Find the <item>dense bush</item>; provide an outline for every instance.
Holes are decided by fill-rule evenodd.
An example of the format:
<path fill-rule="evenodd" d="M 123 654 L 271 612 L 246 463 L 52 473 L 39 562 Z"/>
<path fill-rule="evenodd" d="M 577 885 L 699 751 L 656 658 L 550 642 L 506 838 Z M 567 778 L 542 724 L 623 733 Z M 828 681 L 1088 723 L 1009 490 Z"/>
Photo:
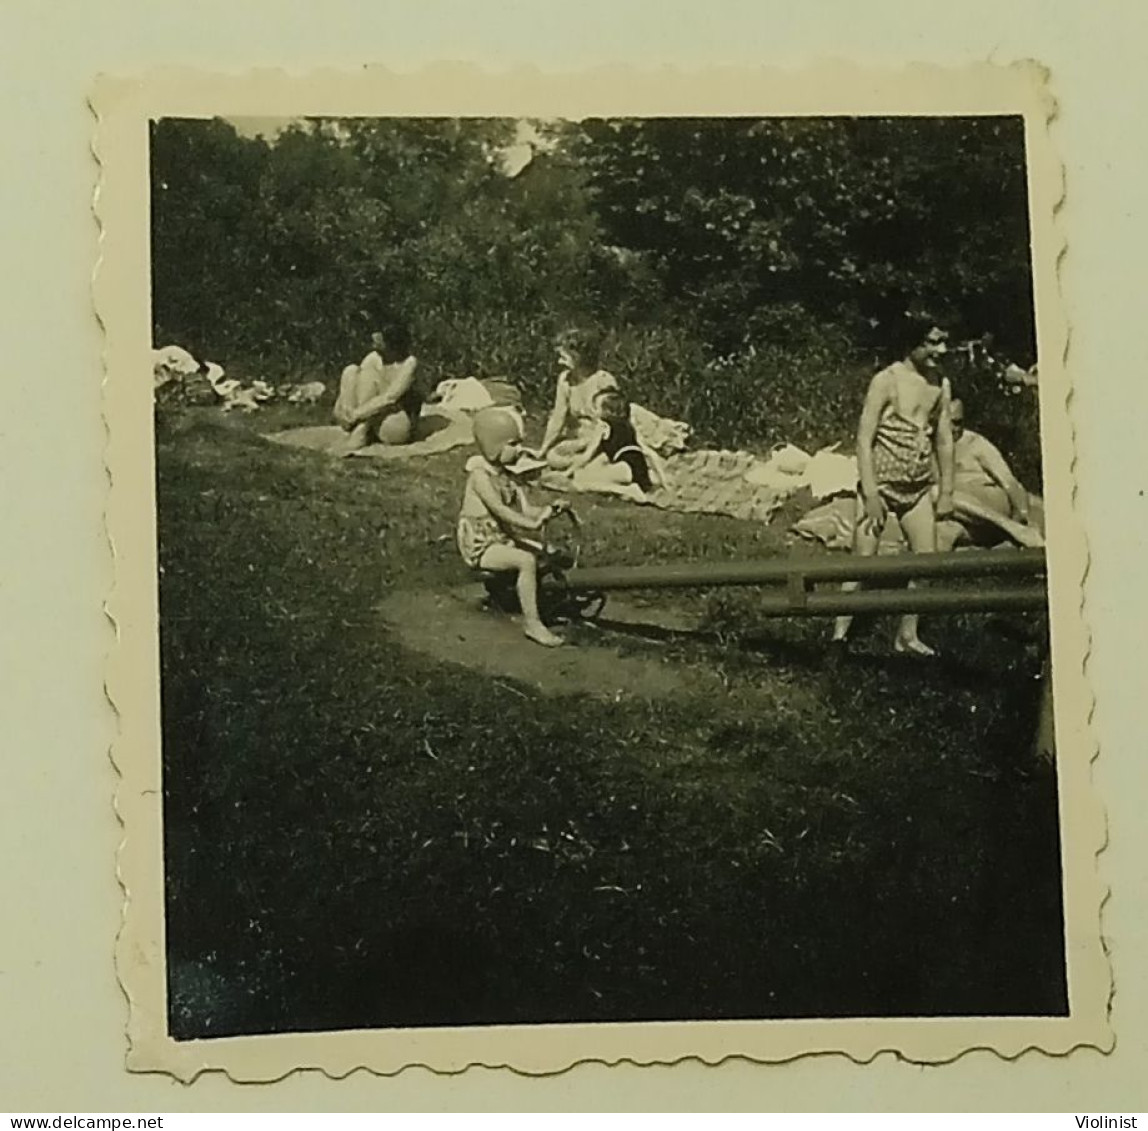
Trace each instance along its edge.
<path fill-rule="evenodd" d="M 716 344 L 727 349 L 745 342 L 746 321 L 757 311 L 787 309 L 842 326 L 859 342 L 891 343 L 906 311 L 916 308 L 946 322 L 955 332 L 976 335 L 990 329 L 1010 351 L 1027 353 L 1032 339 L 1023 125 L 1020 118 L 808 119 L 589 121 L 566 128 L 567 144 L 584 164 L 597 210 L 609 239 L 654 257 L 664 265 L 667 297 L 695 311 Z"/>
<path fill-rule="evenodd" d="M 519 383 L 535 408 L 548 398 L 555 373 L 552 336 L 570 322 L 590 323 L 607 332 L 606 362 L 626 377 L 637 399 L 691 421 L 699 435 L 719 443 L 828 442 L 850 436 L 868 372 L 899 355 L 927 317 L 969 337 L 991 332 L 1005 355 L 1028 364 L 1034 352 L 1022 122 L 1010 119 L 677 119 L 540 124 L 536 156 L 518 176 L 509 176 L 502 157 L 517 137 L 511 120 L 368 119 L 296 122 L 271 141 L 244 137 L 224 121 L 160 120 L 151 133 L 155 337 L 178 342 L 239 372 L 332 377 L 364 352 L 370 329 L 397 317 L 410 325 L 427 381 L 469 374 L 507 376 Z M 970 419 L 988 419 L 1008 451 L 1031 433 L 997 381 L 969 381 Z"/>

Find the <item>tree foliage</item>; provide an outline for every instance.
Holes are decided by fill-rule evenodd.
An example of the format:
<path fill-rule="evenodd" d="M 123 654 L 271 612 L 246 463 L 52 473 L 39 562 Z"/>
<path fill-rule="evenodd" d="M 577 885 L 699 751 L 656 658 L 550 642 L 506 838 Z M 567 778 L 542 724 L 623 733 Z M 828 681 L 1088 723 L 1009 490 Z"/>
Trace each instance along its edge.
<path fill-rule="evenodd" d="M 164 119 L 152 129 L 153 320 L 155 335 L 227 362 L 282 375 L 319 371 L 329 378 L 364 351 L 369 330 L 394 318 L 407 322 L 430 376 L 508 375 L 540 400 L 552 383 L 552 334 L 570 322 L 593 323 L 608 334 L 607 359 L 654 408 L 687 416 L 703 434 L 729 442 L 834 439 L 851 429 L 864 373 L 904 348 L 903 329 L 928 315 L 966 337 L 990 333 L 1008 356 L 1027 363 L 1034 351 L 1023 123 L 1013 118 L 785 119 L 617 119 L 537 124 L 535 158 L 518 176 L 508 176 L 501 157 L 518 140 L 514 121 L 490 119 L 346 119 L 297 122 L 270 141 L 240 136 L 228 122 Z"/>
<path fill-rule="evenodd" d="M 907 313 L 927 311 L 959 332 L 977 335 L 989 330 L 1019 353 L 1030 352 L 1032 335 L 1023 122 L 1013 118 L 819 119 L 587 121 L 569 129 L 569 144 L 585 163 L 599 216 L 611 240 L 652 257 L 663 271 L 668 299 L 698 313 L 715 341 L 728 349 L 781 336 L 808 337 L 801 328 L 829 322 L 860 342 L 891 343 Z"/>

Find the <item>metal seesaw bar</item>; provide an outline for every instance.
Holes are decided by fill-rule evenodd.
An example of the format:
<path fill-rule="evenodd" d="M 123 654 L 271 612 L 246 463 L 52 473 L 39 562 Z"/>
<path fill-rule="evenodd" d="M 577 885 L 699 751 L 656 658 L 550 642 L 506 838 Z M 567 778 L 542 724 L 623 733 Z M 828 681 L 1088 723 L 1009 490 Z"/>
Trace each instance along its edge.
<path fill-rule="evenodd" d="M 798 582 L 802 586 L 819 582 L 870 581 L 905 581 L 921 578 L 991 577 L 996 578 L 1037 578 L 1047 570 L 1044 550 L 1023 549 L 1014 551 L 967 551 L 951 553 L 916 554 L 908 553 L 888 556 L 790 557 L 734 562 L 702 561 L 633 566 L 611 566 L 576 568 L 565 575 L 565 587 L 573 591 L 771 585 Z M 823 604 L 832 594 L 808 593 L 805 602 Z M 970 603 L 974 595 L 971 590 L 961 596 Z"/>
<path fill-rule="evenodd" d="M 754 612 L 768 616 L 818 616 L 925 613 L 972 613 L 1040 610 L 1047 606 L 1046 590 L 1039 584 L 962 590 L 930 588 L 808 592 L 802 599 L 787 591 L 765 593 L 754 605 Z"/>

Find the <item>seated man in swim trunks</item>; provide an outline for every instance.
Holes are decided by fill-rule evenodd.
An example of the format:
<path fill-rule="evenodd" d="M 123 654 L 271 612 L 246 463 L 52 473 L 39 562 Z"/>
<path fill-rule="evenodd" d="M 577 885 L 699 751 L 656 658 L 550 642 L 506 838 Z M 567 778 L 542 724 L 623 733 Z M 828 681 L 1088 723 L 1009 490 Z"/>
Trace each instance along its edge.
<path fill-rule="evenodd" d="M 935 327 L 907 357 L 874 375 L 862 408 L 857 438 L 859 485 L 859 517 L 855 530 L 854 553 L 868 556 L 876 553 L 887 520 L 898 520 L 911 552 L 935 552 L 937 519 L 947 517 L 953 510 L 954 459 L 951 420 L 951 394 L 948 381 L 939 379 L 938 360 L 947 350 L 947 334 Z M 902 616 L 894 645 L 896 651 L 929 656 L 936 652 L 919 639 L 917 615 Z M 837 617 L 833 637 L 834 642 L 845 641 L 852 622 L 852 616 Z M 858 589 L 859 581 L 843 585 L 846 592 Z M 939 485 L 935 500 L 933 492 L 934 479 Z"/>
<path fill-rule="evenodd" d="M 964 408 L 961 400 L 953 399 L 951 407 L 955 465 L 953 516 L 939 523 L 937 533 L 938 549 L 947 551 L 961 545 L 992 546 L 1007 538 L 1023 547 L 1040 547 L 1044 545 L 1042 499 L 1029 494 L 1016 478 L 1001 452 L 985 437 L 964 427 Z"/>
<path fill-rule="evenodd" d="M 373 349 L 358 366 L 350 365 L 342 373 L 339 393 L 333 410 L 335 421 L 349 433 L 341 454 L 350 455 L 372 443 L 404 444 L 413 440 L 423 401 L 415 382 L 417 360 L 410 352 L 408 335 L 402 327 L 393 326 L 384 333 L 376 331 L 372 336 Z"/>

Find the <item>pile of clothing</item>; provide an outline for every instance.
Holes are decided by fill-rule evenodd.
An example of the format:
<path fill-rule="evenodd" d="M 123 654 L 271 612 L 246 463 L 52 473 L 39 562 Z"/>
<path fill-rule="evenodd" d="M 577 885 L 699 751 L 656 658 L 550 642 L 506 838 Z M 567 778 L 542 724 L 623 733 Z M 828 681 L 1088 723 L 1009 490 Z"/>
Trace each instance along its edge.
<path fill-rule="evenodd" d="M 821 449 L 811 455 L 793 444 L 786 444 L 774 449 L 766 460 L 755 460 L 754 464 L 747 472 L 747 480 L 756 485 L 769 486 L 785 499 L 806 488 L 814 500 L 821 500 L 838 494 L 855 492 L 858 476 L 856 457 L 842 455 L 838 451 L 839 443 Z"/>
<path fill-rule="evenodd" d="M 691 428 L 687 423 L 662 417 L 639 404 L 630 404 L 630 420 L 641 443 L 662 456 L 670 456 L 686 451 L 691 435 Z"/>
<path fill-rule="evenodd" d="M 852 549 L 860 505 L 855 493 L 835 497 L 803 515 L 792 527 L 794 533 L 810 541 L 821 542 L 827 549 L 848 551 Z M 899 523 L 887 523 L 880 536 L 878 553 L 897 553 L 906 545 Z"/>
<path fill-rule="evenodd" d="M 321 381 L 286 384 L 276 387 L 261 379 L 254 379 L 247 383 L 226 376 L 223 367 L 213 362 L 199 362 L 187 349 L 172 345 L 153 350 L 153 387 L 157 406 L 219 406 L 226 412 L 237 410 L 252 412 L 276 398 L 292 404 L 315 404 L 327 395 L 327 386 Z"/>
<path fill-rule="evenodd" d="M 170 406 L 181 405 L 202 406 L 216 404 L 217 396 L 207 375 L 207 367 L 202 365 L 186 350 L 176 345 L 153 350 L 153 390 L 157 406 Z"/>
<path fill-rule="evenodd" d="M 464 412 L 472 414 L 489 407 L 503 407 L 521 410 L 522 400 L 520 390 L 504 378 L 479 379 L 472 377 L 442 380 L 427 399 L 427 403 L 449 412 Z"/>

